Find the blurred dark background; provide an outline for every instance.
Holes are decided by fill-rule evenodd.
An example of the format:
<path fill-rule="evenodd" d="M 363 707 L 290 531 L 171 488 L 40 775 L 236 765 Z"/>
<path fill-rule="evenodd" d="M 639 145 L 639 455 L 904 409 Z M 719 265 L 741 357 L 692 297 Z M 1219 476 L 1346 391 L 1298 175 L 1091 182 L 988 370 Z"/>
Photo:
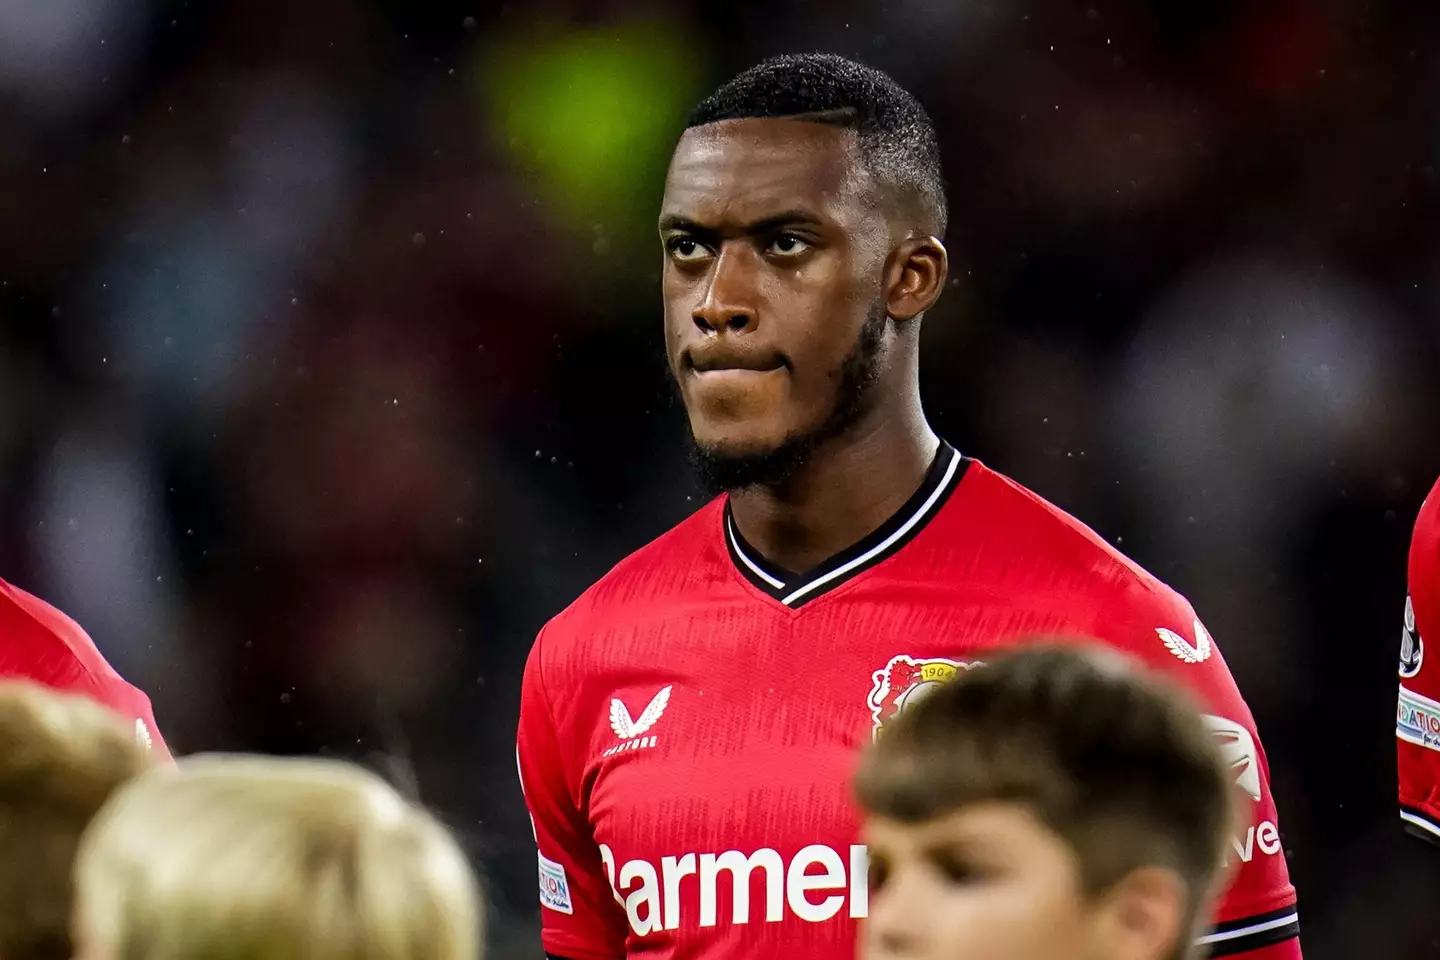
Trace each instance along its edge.
<path fill-rule="evenodd" d="M 951 193 L 953 284 L 925 325 L 926 401 L 948 439 L 1069 509 L 1190 597 L 1221 644 L 1266 738 L 1310 959 L 1440 956 L 1440 852 L 1402 835 L 1395 812 L 1392 726 L 1406 546 L 1417 506 L 1440 469 L 1440 192 L 1440 6 L 1348 0 L 1171 1 L 913 0 L 714 4 L 687 0 L 496 3 L 404 0 L 0 0 L 0 575 L 52 600 L 80 620 L 123 673 L 150 692 L 164 733 L 176 750 L 254 749 L 357 757 L 412 785 L 462 832 L 489 876 L 498 957 L 536 957 L 533 846 L 513 773 L 518 675 L 535 630 L 611 565 L 701 503 L 684 461 L 683 422 L 660 365 L 659 246 L 652 233 L 665 163 L 686 108 L 714 84 L 766 54 L 824 48 L 889 69 L 927 104 L 941 132 Z"/>

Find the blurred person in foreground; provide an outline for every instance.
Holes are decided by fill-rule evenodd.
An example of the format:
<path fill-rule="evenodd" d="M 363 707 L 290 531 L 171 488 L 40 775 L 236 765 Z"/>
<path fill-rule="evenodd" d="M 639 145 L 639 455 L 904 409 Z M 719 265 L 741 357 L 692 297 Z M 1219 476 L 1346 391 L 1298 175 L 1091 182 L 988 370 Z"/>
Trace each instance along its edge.
<path fill-rule="evenodd" d="M 130 725 L 134 739 L 164 759 L 170 756 L 156 726 L 150 701 L 144 693 L 124 680 L 109 664 L 83 629 L 65 614 L 25 591 L 0 579 L 0 679 L 27 679 L 51 688 L 84 696 L 108 707 Z"/>
<path fill-rule="evenodd" d="M 341 761 L 210 755 L 186 760 L 138 779 L 114 798 L 84 836 L 76 864 L 75 939 L 80 960 L 179 960 L 224 957 L 323 960 L 478 960 L 482 951 L 483 916 L 477 882 L 462 851 L 443 825 L 372 773 Z"/>
<path fill-rule="evenodd" d="M 1202 717 L 1179 690 L 1157 682 L 1110 650 L 1041 646 L 1004 656 L 938 690 L 897 720 L 866 754 L 856 781 L 870 861 L 870 915 L 863 928 L 861 957 L 873 960 L 1185 960 L 1194 958 L 1220 883 L 1233 820 L 1232 776 Z"/>
<path fill-rule="evenodd" d="M 327 960 L 479 960 L 484 932 L 480 891 L 464 854 L 443 825 L 371 772 L 341 761 L 206 755 L 155 770 L 115 796 L 84 836 L 75 867 L 75 940 L 80 960 L 201 960 L 207 957 Z"/>
<path fill-rule="evenodd" d="M 83 832 L 108 799 L 123 784 L 149 767 L 154 756 L 136 740 L 131 729 L 110 711 L 86 698 L 57 693 L 30 682 L 0 682 L 0 852 L 0 956 L 8 960 L 68 960 L 73 955 L 70 934 L 73 861 Z"/>
<path fill-rule="evenodd" d="M 1400 814 L 1407 832 L 1440 845 L 1440 663 L 1433 655 L 1427 663 L 1425 639 L 1440 637 L 1440 481 L 1423 503 L 1416 524 L 1408 560 L 1408 595 L 1406 599 L 1399 664 L 1399 689 L 1396 726 Z"/>
<path fill-rule="evenodd" d="M 1213 955 L 1285 960 L 1299 958 L 1297 913 L 1255 724 L 1218 649 L 1187 602 L 1062 511 L 940 440 L 925 421 L 918 382 L 919 321 L 947 284 L 946 205 L 935 133 L 921 104 L 882 72 L 830 55 L 771 59 L 731 80 L 697 107 L 672 156 L 660 218 L 666 346 L 703 474 L 725 494 L 619 565 L 541 630 L 525 668 L 518 736 L 519 770 L 537 836 L 543 948 L 554 958 L 608 960 L 628 956 L 837 960 L 852 956 L 856 921 L 867 914 L 866 857 L 848 787 L 857 752 L 914 702 L 972 666 L 979 652 L 1035 635 L 1101 637 L 1196 691 L 1229 753 L 1248 817 L 1232 844 L 1243 864 L 1205 939 Z"/>

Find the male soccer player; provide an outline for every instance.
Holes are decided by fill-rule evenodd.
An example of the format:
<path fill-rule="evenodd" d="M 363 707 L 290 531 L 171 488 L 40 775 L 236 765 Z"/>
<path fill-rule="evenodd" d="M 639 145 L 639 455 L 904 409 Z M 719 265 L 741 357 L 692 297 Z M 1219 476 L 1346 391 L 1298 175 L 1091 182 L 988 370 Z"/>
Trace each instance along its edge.
<path fill-rule="evenodd" d="M 1008 655 L 960 677 L 905 713 L 867 753 L 856 782 L 870 862 L 869 916 L 863 934 L 864 960 L 1189 960 L 1200 950 L 1195 940 L 1205 927 L 1232 827 L 1232 777 L 1201 716 L 1185 699 L 1110 652 L 1041 645 Z"/>
<path fill-rule="evenodd" d="M 1440 664 L 1433 656 L 1427 663 L 1425 639 L 1440 637 L 1440 482 L 1436 483 L 1420 510 L 1411 546 L 1408 565 L 1409 594 L 1406 600 L 1399 665 L 1400 680 L 1396 727 L 1401 817 L 1407 831 L 1440 845 Z"/>
<path fill-rule="evenodd" d="M 0 579 L 0 679 L 26 679 L 51 688 L 87 697 L 111 709 L 130 725 L 137 740 L 163 758 L 170 757 L 155 724 L 150 701 L 145 694 L 125 681 L 107 662 L 83 629 L 74 621 L 44 601 Z"/>
<path fill-rule="evenodd" d="M 1055 507 L 939 440 L 924 420 L 918 386 L 918 324 L 946 284 L 945 205 L 936 138 L 923 108 L 885 74 L 836 56 L 814 55 L 770 59 L 726 84 L 696 108 L 671 161 L 660 218 L 666 346 L 704 474 L 727 493 L 618 566 L 542 629 L 525 669 L 517 755 L 539 849 L 544 949 L 568 960 L 612 960 L 626 956 L 840 960 L 852 956 L 855 921 L 867 914 L 866 859 L 847 785 L 859 748 L 937 684 L 972 667 L 978 651 L 1031 635 L 1099 637 L 1169 671 L 1201 695 L 1231 760 L 1249 825 L 1232 840 L 1232 856 L 1245 863 L 1208 937 L 1215 954 L 1279 960 L 1298 958 L 1296 910 L 1254 722 L 1213 642 L 1185 601 Z"/>

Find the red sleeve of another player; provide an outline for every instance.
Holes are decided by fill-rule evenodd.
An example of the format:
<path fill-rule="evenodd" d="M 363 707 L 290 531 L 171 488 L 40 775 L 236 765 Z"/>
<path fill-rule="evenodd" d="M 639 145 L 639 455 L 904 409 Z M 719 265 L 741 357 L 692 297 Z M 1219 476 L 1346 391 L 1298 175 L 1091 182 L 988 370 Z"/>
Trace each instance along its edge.
<path fill-rule="evenodd" d="M 1193 691 L 1206 711 L 1206 721 L 1234 773 L 1237 805 L 1241 815 L 1227 852 L 1228 887 L 1217 908 L 1212 929 L 1202 938 L 1210 957 L 1234 957 L 1249 960 L 1301 960 L 1296 894 L 1289 878 L 1274 799 L 1271 793 L 1268 763 L 1252 717 L 1214 641 L 1187 602 L 1166 588 L 1162 589 L 1119 615 L 1130 625 L 1123 633 L 1122 648 Z"/>
<path fill-rule="evenodd" d="M 564 756 L 542 675 L 543 630 L 529 657 L 524 673 L 517 744 L 519 773 L 537 844 L 543 945 L 546 954 L 576 960 L 618 960 L 625 956 L 626 921 L 605 871 L 601 854 L 565 769 Z"/>
<path fill-rule="evenodd" d="M 137 740 L 152 751 L 158 760 L 167 761 L 172 759 L 171 753 L 161 736 L 153 715 L 153 711 L 149 698 L 142 692 L 121 679 L 113 677 L 96 683 L 89 691 L 90 695 L 116 712 L 127 722 L 133 724 Z"/>
<path fill-rule="evenodd" d="M 148 696 L 124 680 L 110 667 L 83 628 L 60 610 L 24 591 L 0 580 L 0 678 L 29 680 L 59 691 L 87 697 L 113 710 L 127 724 L 132 724 L 136 738 L 165 760 L 171 756 L 158 731 Z"/>
<path fill-rule="evenodd" d="M 1420 511 L 1410 552 L 1408 570 L 1409 592 L 1405 606 L 1399 665 L 1399 690 L 1396 725 L 1400 815 L 1407 829 L 1417 836 L 1440 844 L 1440 663 L 1435 652 L 1427 648 L 1426 641 L 1440 637 L 1440 485 L 1436 487 Z"/>

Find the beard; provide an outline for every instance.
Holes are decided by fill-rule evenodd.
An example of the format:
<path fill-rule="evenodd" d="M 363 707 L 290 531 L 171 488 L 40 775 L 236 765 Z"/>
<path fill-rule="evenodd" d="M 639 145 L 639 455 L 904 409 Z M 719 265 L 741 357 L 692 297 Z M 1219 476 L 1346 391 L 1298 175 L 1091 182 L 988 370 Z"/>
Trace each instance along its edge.
<path fill-rule="evenodd" d="M 691 436 L 690 459 L 703 486 L 712 493 L 733 493 L 756 487 L 777 487 L 788 481 L 804 466 L 819 447 L 847 433 L 869 408 L 873 390 L 879 379 L 879 363 L 887 315 L 883 303 L 877 303 L 870 311 L 855 342 L 839 365 L 836 398 L 827 416 L 814 428 L 788 436 L 770 449 L 738 453 L 697 444 Z"/>

